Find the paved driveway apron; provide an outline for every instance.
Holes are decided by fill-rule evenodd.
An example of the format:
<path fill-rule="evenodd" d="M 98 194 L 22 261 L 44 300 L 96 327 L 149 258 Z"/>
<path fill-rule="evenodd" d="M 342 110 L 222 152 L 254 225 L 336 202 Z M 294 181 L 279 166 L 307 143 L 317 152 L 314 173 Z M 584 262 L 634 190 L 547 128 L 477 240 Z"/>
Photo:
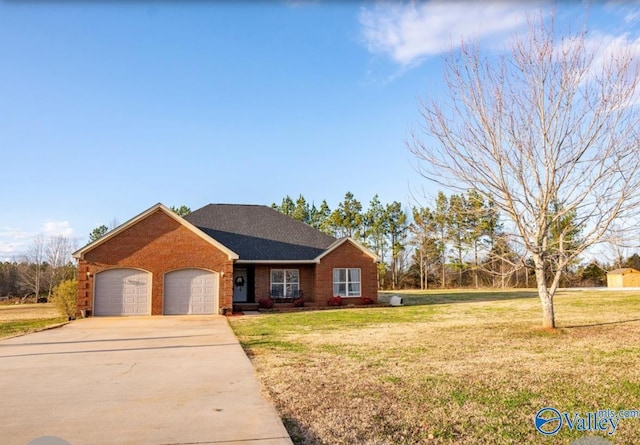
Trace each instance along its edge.
<path fill-rule="evenodd" d="M 292 443 L 274 408 L 262 397 L 252 366 L 224 318 L 219 316 L 140 317 L 94 318 L 79 320 L 60 328 L 0 341 L 0 443 L 23 445 L 46 435 L 61 438 L 74 445 L 89 444 L 232 444 L 283 445 Z"/>

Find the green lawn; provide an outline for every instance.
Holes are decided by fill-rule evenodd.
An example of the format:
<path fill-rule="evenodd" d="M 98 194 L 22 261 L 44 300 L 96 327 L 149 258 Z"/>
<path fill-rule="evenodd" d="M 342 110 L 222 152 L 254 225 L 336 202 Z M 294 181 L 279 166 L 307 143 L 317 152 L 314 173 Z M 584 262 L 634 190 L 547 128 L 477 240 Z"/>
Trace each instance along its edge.
<path fill-rule="evenodd" d="M 68 320 L 64 317 L 61 317 L 52 303 L 44 304 L 0 305 L 0 338 L 8 337 L 40 330 L 49 326 L 58 324 Z"/>
<path fill-rule="evenodd" d="M 540 301 L 529 292 L 456 292 L 404 293 L 402 298 L 415 305 L 392 308 L 374 308 L 274 314 L 231 318 L 230 323 L 254 363 L 263 387 L 274 403 L 296 443 L 339 444 L 453 443 L 458 444 L 567 443 L 586 434 L 563 427 L 557 435 L 547 438 L 533 428 L 536 411 L 549 405 L 563 412 L 587 413 L 601 409 L 640 409 L 640 294 L 631 292 L 565 292 L 556 298 L 557 331 L 540 330 Z M 640 444 L 640 419 L 623 419 L 610 439 L 617 444 Z"/>

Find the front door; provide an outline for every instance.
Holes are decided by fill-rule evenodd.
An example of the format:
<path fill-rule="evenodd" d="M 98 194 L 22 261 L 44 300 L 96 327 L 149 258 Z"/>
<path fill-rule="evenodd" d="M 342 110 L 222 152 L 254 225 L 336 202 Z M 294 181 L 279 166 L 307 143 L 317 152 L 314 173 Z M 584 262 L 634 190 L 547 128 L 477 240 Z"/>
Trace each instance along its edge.
<path fill-rule="evenodd" d="M 248 276 L 247 269 L 234 269 L 234 277 L 233 284 L 234 282 L 233 301 L 236 302 L 247 302 Z"/>

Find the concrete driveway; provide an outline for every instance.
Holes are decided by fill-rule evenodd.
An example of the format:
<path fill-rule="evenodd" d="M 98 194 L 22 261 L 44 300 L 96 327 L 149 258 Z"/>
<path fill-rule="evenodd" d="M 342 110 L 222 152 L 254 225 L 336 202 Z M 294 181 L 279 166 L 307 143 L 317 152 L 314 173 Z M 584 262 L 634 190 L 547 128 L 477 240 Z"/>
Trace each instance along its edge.
<path fill-rule="evenodd" d="M 36 439 L 49 436 L 61 438 L 74 445 L 89 444 L 232 444 L 281 445 L 292 443 L 275 410 L 262 396 L 252 366 L 224 318 L 219 316 L 140 317 L 94 318 L 79 320 L 60 328 L 0 341 L 0 443 L 25 445 Z M 54 439 L 40 439 L 41 444 L 55 443 Z"/>

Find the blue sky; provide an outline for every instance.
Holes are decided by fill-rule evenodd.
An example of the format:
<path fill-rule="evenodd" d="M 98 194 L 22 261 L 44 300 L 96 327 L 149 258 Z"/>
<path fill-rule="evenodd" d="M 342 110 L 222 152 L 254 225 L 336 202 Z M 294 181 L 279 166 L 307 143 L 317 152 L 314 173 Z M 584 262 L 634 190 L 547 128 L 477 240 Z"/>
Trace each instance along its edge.
<path fill-rule="evenodd" d="M 410 196 L 437 190 L 414 171 L 415 161 L 404 145 L 412 128 L 420 126 L 418 98 L 442 90 L 442 55 L 469 34 L 498 51 L 513 33 L 523 30 L 523 13 L 548 3 L 447 2 L 388 3 L 268 1 L 258 2 L 90 1 L 7 1 L 0 3 L 0 175 L 3 191 L 0 195 L 0 261 L 21 255 L 36 234 L 70 236 L 83 246 L 92 228 L 116 220 L 121 223 L 158 202 L 198 208 L 208 203 L 239 203 L 272 204 L 288 194 L 295 198 L 300 194 L 318 204 L 325 198 L 333 209 L 349 190 L 366 206 L 376 193 L 383 202 L 400 201 L 407 206 L 415 204 Z M 638 42 L 640 23 L 639 2 L 595 2 L 589 20 L 592 38 L 607 42 L 620 38 Z M 585 6 L 577 1 L 559 3 L 557 15 L 563 24 L 584 16 Z"/>

